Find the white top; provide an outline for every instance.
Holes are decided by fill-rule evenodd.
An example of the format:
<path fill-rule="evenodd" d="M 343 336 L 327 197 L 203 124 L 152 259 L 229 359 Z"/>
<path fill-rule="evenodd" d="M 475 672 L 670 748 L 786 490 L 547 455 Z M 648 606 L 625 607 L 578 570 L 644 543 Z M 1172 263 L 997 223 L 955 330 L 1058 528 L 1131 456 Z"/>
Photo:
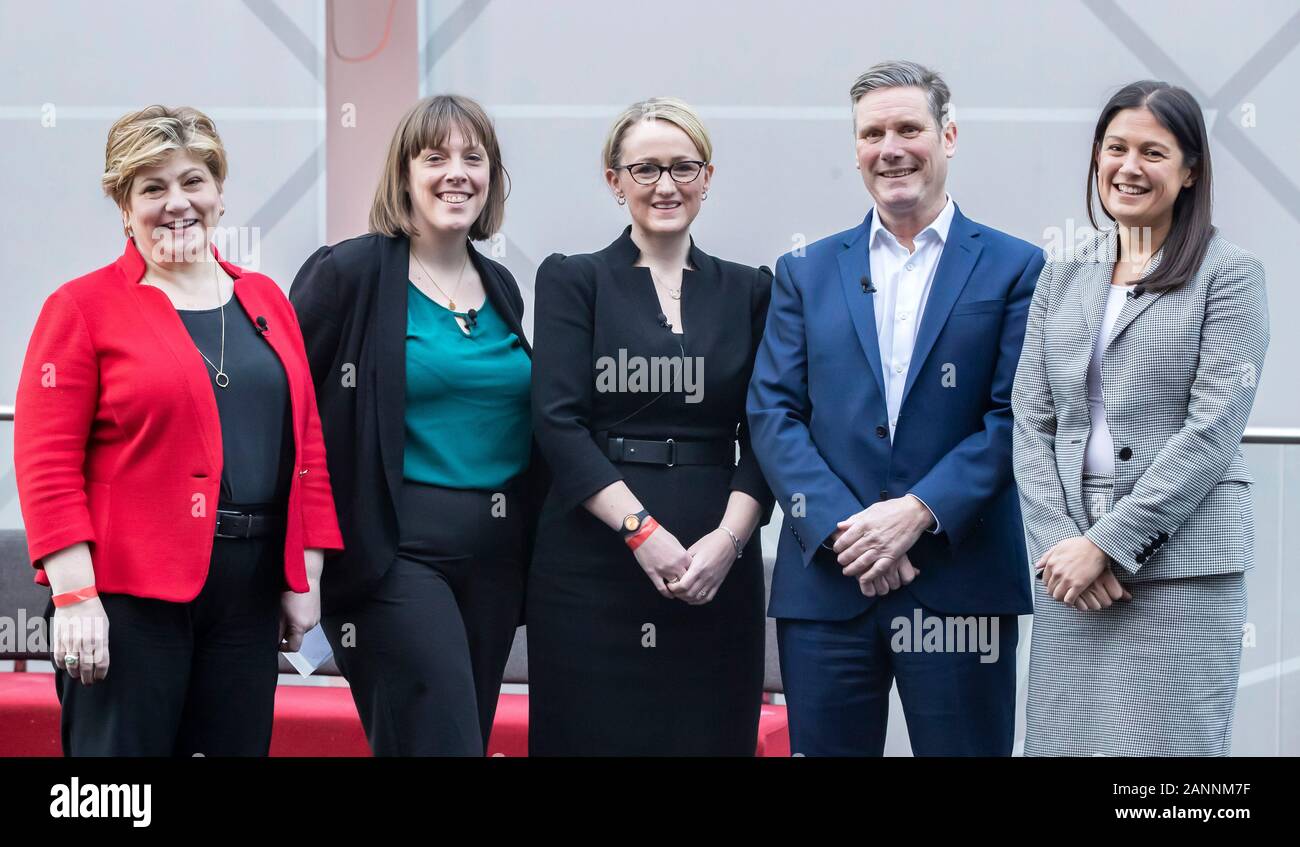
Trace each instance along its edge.
<path fill-rule="evenodd" d="M 1090 474 L 1114 476 L 1114 444 L 1106 419 L 1101 372 L 1103 353 L 1112 333 L 1115 323 L 1133 287 L 1124 285 L 1110 285 L 1104 318 L 1096 338 L 1087 373 L 1087 383 L 1091 428 L 1084 455 L 1083 472 Z"/>
<path fill-rule="evenodd" d="M 955 210 L 954 202 L 949 198 L 936 218 L 912 239 L 916 251 L 910 251 L 883 226 L 878 210 L 873 210 L 869 241 L 869 255 L 871 279 L 876 288 L 873 303 L 884 380 L 891 441 L 895 431 L 917 333 Z"/>

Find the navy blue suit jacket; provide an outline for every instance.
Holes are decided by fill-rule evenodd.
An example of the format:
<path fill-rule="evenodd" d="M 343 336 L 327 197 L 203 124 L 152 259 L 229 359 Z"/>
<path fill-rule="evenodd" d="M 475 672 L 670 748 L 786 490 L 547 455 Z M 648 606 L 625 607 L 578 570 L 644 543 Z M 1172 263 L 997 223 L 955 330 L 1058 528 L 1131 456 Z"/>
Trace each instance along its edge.
<path fill-rule="evenodd" d="M 843 575 L 833 553 L 820 547 L 841 521 L 876 501 L 913 493 L 931 508 L 943 531 L 923 534 L 908 554 L 920 574 L 909 588 L 920 603 L 935 612 L 951 614 L 1024 614 L 1032 611 L 1026 550 L 1012 468 L 1012 388 L 1033 290 L 1044 262 L 1038 247 L 969 220 L 956 209 L 926 304 L 894 434 L 891 441 L 872 297 L 862 289 L 869 272 L 870 213 L 860 225 L 778 259 L 764 338 L 758 351 L 747 401 L 752 446 L 784 515 L 768 613 L 775 618 L 845 620 L 864 612 L 875 600 L 862 595 L 856 580 Z"/>

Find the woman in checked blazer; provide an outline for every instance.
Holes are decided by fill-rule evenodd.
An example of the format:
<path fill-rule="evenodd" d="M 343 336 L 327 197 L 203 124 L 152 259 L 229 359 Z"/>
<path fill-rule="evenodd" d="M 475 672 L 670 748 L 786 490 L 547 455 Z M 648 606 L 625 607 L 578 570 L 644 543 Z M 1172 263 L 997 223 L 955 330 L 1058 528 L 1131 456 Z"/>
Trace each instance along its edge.
<path fill-rule="evenodd" d="M 1129 84 L 1109 100 L 1096 126 L 1086 192 L 1091 220 L 1094 184 L 1104 212 L 1117 226 L 1044 268 L 1033 300 L 1013 394 L 1015 472 L 1036 576 L 1025 755 L 1225 755 L 1229 752 L 1246 606 L 1245 573 L 1255 560 L 1251 478 L 1239 446 L 1251 408 L 1269 337 L 1263 267 L 1257 258 L 1224 239 L 1211 223 L 1211 166 L 1201 108 L 1188 92 L 1159 81 Z"/>

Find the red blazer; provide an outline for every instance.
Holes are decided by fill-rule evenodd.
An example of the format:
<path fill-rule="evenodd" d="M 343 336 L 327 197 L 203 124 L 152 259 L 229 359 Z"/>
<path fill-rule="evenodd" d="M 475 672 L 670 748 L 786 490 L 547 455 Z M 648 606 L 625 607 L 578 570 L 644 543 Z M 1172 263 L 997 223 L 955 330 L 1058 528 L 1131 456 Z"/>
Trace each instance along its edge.
<path fill-rule="evenodd" d="M 30 555 L 38 584 L 49 585 L 41 559 L 72 544 L 89 541 L 98 590 L 177 602 L 193 601 L 205 583 L 212 548 L 223 464 L 222 435 L 210 372 L 171 302 L 160 289 L 140 283 L 147 266 L 131 240 L 115 263 L 60 286 L 45 302 L 29 344 L 19 382 L 14 421 L 14 464 Z M 272 279 L 220 262 L 234 280 L 234 297 L 252 319 L 265 316 L 269 330 L 264 336 L 282 362 L 287 376 L 295 441 L 294 474 L 288 499 L 284 563 L 286 585 L 297 593 L 307 591 L 303 548 L 342 549 L 311 375 L 294 309 Z"/>

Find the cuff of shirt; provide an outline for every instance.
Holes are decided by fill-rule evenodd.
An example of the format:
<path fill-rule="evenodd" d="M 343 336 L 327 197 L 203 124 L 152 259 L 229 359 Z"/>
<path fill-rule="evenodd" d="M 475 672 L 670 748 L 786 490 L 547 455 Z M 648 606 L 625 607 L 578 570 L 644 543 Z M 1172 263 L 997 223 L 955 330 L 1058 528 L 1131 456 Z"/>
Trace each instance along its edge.
<path fill-rule="evenodd" d="M 924 506 L 931 516 L 934 526 L 926 531 L 932 535 L 936 535 L 942 533 L 942 528 L 937 517 L 926 503 L 918 496 L 911 492 L 910 496 L 914 498 Z"/>

